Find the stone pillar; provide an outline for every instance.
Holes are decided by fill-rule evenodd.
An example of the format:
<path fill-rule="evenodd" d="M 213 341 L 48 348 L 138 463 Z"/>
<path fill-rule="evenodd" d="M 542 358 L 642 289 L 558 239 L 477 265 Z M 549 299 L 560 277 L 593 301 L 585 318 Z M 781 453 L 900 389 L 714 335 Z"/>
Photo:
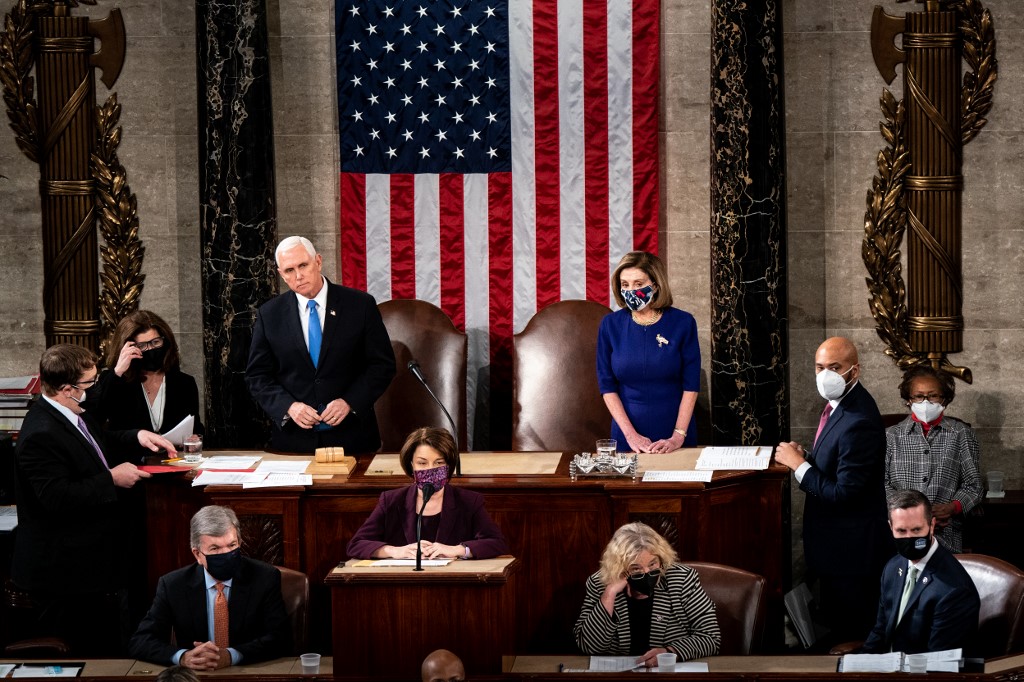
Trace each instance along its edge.
<path fill-rule="evenodd" d="M 277 277 L 273 254 L 277 242 L 272 117 L 266 8 L 263 0 L 196 0 L 200 226 L 207 443 L 212 447 L 261 448 L 266 444 L 270 427 L 265 415 L 252 400 L 243 380 L 257 307 L 276 293 Z"/>
<path fill-rule="evenodd" d="M 785 218 L 785 172 L 781 0 L 712 0 L 711 127 L 711 401 L 712 443 L 722 445 L 745 444 L 776 444 L 789 435 L 788 353 Z"/>

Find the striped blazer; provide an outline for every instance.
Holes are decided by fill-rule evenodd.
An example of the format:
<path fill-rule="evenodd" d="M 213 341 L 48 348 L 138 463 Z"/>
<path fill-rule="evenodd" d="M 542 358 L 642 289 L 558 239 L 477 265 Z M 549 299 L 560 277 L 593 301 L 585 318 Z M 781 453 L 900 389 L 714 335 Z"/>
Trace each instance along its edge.
<path fill-rule="evenodd" d="M 718 654 L 721 640 L 714 604 L 701 586 L 697 573 L 691 568 L 678 563 L 669 567 L 655 589 L 650 636 L 650 648 L 663 647 L 679 655 L 683 661 Z M 600 602 L 605 587 L 596 572 L 588 578 L 582 610 L 574 628 L 575 641 L 583 652 L 592 655 L 628 655 L 630 648 L 630 629 L 626 591 L 616 594 L 613 615 L 609 615 Z"/>

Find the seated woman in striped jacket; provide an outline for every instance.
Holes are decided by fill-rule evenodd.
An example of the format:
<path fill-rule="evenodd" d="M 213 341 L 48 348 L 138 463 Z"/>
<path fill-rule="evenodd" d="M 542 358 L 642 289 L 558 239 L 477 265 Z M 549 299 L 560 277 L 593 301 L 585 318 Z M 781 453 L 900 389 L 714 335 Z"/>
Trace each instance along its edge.
<path fill-rule="evenodd" d="M 604 551 L 599 570 L 588 578 L 582 610 L 574 628 L 576 642 L 583 652 L 592 655 L 636 655 L 636 664 L 651 667 L 657 665 L 657 654 L 674 652 L 682 661 L 718 654 L 721 640 L 714 604 L 703 589 L 694 570 L 678 562 L 677 554 L 668 542 L 651 528 L 643 523 L 629 523 L 618 529 Z"/>

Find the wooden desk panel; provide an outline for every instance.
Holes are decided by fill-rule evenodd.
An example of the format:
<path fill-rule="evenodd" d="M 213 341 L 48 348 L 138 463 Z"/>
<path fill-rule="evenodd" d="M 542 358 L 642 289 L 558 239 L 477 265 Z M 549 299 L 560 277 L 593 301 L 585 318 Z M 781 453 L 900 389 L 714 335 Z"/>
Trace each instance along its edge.
<path fill-rule="evenodd" d="M 736 566 L 765 576 L 768 588 L 767 647 L 781 642 L 783 550 L 788 544 L 782 526 L 782 492 L 790 470 L 777 465 L 760 472 L 717 472 L 711 483 L 644 483 L 612 478 L 568 480 L 568 459 L 564 456 L 555 475 L 521 476 L 465 476 L 452 483 L 484 493 L 488 511 L 504 533 L 513 554 L 522 562 L 516 586 L 516 651 L 539 654 L 573 651 L 572 628 L 581 607 L 586 578 L 598 568 L 600 556 L 615 527 L 630 521 L 646 521 L 670 539 L 684 561 L 708 561 Z M 317 480 L 308 488 L 243 490 L 239 487 L 190 488 L 181 476 L 155 477 L 146 481 L 149 521 L 161 531 L 150 535 L 150 578 L 153 586 L 160 575 L 194 561 L 188 550 L 188 520 L 202 504 L 225 504 L 239 512 L 247 554 L 305 572 L 311 580 L 310 627 L 311 649 L 326 653 L 332 645 L 330 595 L 322 580 L 345 557 L 345 546 L 375 506 L 381 491 L 410 484 L 408 477 L 365 476 L 369 458 L 364 458 L 351 476 Z"/>

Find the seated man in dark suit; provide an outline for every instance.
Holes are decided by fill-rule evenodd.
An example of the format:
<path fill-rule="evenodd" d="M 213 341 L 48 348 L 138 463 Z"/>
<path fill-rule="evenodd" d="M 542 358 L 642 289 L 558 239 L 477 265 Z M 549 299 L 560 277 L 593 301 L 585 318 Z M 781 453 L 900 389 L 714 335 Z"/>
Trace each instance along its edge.
<path fill-rule="evenodd" d="M 937 543 L 934 536 L 935 524 L 929 500 L 919 491 L 908 489 L 891 494 L 888 505 L 890 524 L 900 554 L 888 562 L 882 575 L 880 604 L 876 623 L 862 649 L 868 653 L 883 653 L 891 651 L 917 653 L 969 647 L 978 626 L 980 599 L 973 581 L 954 555 Z"/>
<path fill-rule="evenodd" d="M 213 670 L 233 665 L 263 661 L 291 653 L 291 633 L 282 597 L 280 572 L 273 566 L 241 556 L 238 518 L 230 508 L 218 506 L 206 506 L 193 515 L 190 526 L 191 548 L 197 563 L 161 577 L 152 607 L 130 642 L 130 654 L 137 658 L 165 665 L 178 665 L 197 670 Z M 171 643 L 172 628 L 177 646 Z"/>

